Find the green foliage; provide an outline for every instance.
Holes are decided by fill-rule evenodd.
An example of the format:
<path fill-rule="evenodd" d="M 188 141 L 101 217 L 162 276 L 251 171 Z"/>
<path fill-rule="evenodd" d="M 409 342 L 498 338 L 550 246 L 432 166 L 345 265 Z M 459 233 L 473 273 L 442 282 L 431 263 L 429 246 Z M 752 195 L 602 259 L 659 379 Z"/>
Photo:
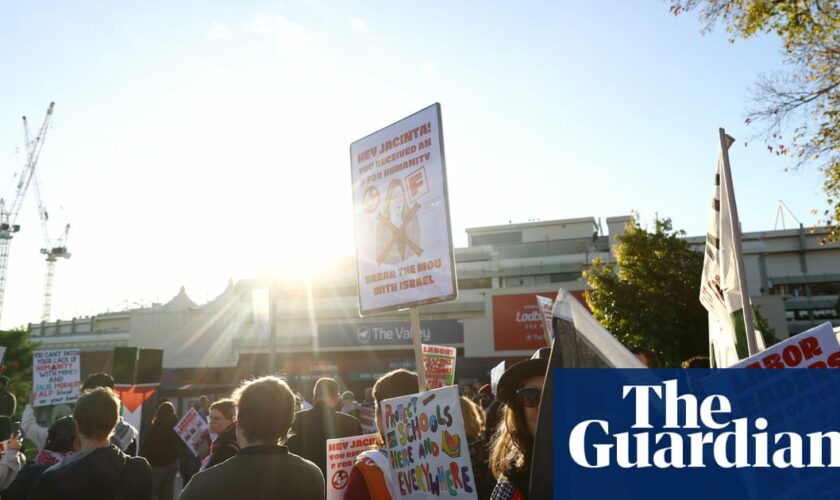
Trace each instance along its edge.
<path fill-rule="evenodd" d="M 760 123 L 762 127 L 758 135 L 764 138 L 771 154 L 789 156 L 795 169 L 813 162 L 820 167 L 824 175 L 823 187 L 830 209 L 823 212 L 824 222 L 831 227 L 830 240 L 840 239 L 840 201 L 840 5 L 837 1 L 817 0 L 670 0 L 672 14 L 698 9 L 706 32 L 720 21 L 733 38 L 748 38 L 761 33 L 774 33 L 782 39 L 787 72 L 762 76 L 753 91 L 753 106 L 748 110 L 747 123 Z M 792 134 L 783 140 L 782 133 L 792 129 Z"/>
<path fill-rule="evenodd" d="M 685 232 L 674 230 L 670 219 L 656 219 L 652 233 L 635 221 L 627 226 L 627 232 L 617 238 L 616 259 L 615 266 L 597 259 L 583 274 L 592 290 L 586 294 L 587 302 L 598 320 L 621 341 L 630 348 L 641 347 L 651 348 L 660 354 L 664 366 L 679 367 L 682 361 L 696 355 L 708 355 L 708 332 L 707 313 L 698 300 L 703 260 L 703 253 L 692 250 L 683 238 Z"/>
<path fill-rule="evenodd" d="M 35 342 L 31 341 L 27 329 L 12 329 L 5 331 L 0 331 L 0 345 L 5 346 L 6 350 L 2 365 L 0 365 L 0 372 L 10 378 L 10 391 L 16 394 L 19 403 L 17 407 L 22 408 L 22 399 L 27 398 L 32 388 L 32 353 L 39 345 Z"/>

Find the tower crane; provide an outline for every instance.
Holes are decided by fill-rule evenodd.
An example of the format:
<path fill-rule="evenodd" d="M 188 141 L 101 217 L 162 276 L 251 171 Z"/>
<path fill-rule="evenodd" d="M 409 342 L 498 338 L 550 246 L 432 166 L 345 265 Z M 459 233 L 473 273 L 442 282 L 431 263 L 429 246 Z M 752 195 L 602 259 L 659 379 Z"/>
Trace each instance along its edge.
<path fill-rule="evenodd" d="M 47 264 L 44 285 L 42 308 L 42 322 L 50 321 L 52 300 L 53 286 L 56 262 L 60 258 L 69 259 L 71 255 L 67 250 L 67 240 L 70 228 L 70 223 L 66 225 L 64 231 L 60 237 L 54 242 L 50 239 L 48 225 L 49 215 L 44 205 L 38 180 L 37 174 L 33 174 L 33 190 L 35 194 L 42 226 L 42 232 L 45 243 L 44 247 L 40 249 L 40 253 L 46 256 L 46 260 Z"/>
<path fill-rule="evenodd" d="M 0 199 L 0 318 L 2 314 L 6 284 L 10 245 L 13 235 L 19 231 L 20 227 L 16 222 L 25 194 L 32 178 L 33 173 L 42 149 L 47 130 L 53 114 L 54 102 L 51 102 L 48 108 L 42 125 L 34 139 L 30 139 L 30 135 L 26 116 L 23 117 L 26 151 L 27 155 L 23 170 L 18 176 L 18 182 L 12 203 L 7 206 L 4 199 Z"/>

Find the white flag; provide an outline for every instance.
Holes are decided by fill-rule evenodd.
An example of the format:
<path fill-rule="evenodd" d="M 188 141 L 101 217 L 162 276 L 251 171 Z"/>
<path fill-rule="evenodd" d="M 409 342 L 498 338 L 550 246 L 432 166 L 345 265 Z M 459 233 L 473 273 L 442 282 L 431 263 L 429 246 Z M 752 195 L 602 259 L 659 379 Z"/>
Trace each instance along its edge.
<path fill-rule="evenodd" d="M 701 282 L 700 301 L 709 312 L 709 337 L 712 365 L 718 367 L 727 367 L 748 356 L 749 352 L 744 319 L 744 299 L 746 295 L 741 286 L 738 272 L 740 244 L 733 239 L 733 234 L 740 235 L 733 193 L 728 189 L 732 182 L 727 182 L 727 178 L 730 174 L 724 161 L 723 143 L 718 158 L 710 221 L 706 242 L 704 264 Z M 727 141 L 732 139 L 725 135 Z"/>

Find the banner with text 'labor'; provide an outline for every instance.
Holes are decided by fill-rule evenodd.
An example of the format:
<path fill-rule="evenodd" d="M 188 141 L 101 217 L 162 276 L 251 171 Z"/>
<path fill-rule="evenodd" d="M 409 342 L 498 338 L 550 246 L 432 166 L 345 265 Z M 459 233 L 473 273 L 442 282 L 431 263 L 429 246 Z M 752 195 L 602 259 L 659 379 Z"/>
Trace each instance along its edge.
<path fill-rule="evenodd" d="M 352 175 L 357 268 L 359 293 L 359 308 L 362 315 L 412 307 L 456 299 L 457 293 L 449 213 L 440 107 L 437 103 L 352 143 L 350 147 Z"/>

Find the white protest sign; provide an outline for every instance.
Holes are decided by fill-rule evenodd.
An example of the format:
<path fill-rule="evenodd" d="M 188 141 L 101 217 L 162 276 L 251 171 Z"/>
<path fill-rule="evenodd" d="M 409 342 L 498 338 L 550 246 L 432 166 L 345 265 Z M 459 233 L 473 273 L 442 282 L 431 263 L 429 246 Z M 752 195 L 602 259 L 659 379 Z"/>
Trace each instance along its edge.
<path fill-rule="evenodd" d="M 457 387 L 449 386 L 438 389 L 381 401 L 380 409 L 391 472 L 392 491 L 395 498 L 424 499 L 439 497 L 452 498 L 477 498 L 475 478 L 473 473 Z"/>
<path fill-rule="evenodd" d="M 192 451 L 195 456 L 200 456 L 200 450 L 205 446 L 205 442 L 209 440 L 209 425 L 192 406 L 184 415 L 174 428 L 177 434 Z"/>
<path fill-rule="evenodd" d="M 501 377 L 505 370 L 505 361 L 502 361 L 492 369 L 490 373 L 491 379 L 491 389 L 494 396 L 497 394 L 497 389 L 499 381 Z"/>
<path fill-rule="evenodd" d="M 327 456 L 327 469 L 326 473 L 327 493 L 326 500 L 340 500 L 344 498 L 351 470 L 355 462 L 357 455 L 376 446 L 376 442 L 379 434 L 373 433 L 343 438 L 326 440 Z"/>
<path fill-rule="evenodd" d="M 73 403 L 78 399 L 80 391 L 80 351 L 76 349 L 53 350 L 37 351 L 33 353 L 33 391 L 35 395 L 33 406 L 37 407 L 41 406 Z"/>
<path fill-rule="evenodd" d="M 376 432 L 377 430 L 375 419 L 375 411 L 374 407 L 361 406 L 359 414 L 359 422 L 361 427 L 364 432 Z"/>
<path fill-rule="evenodd" d="M 816 327 L 809 329 L 733 365 L 729 368 L 840 368 L 840 346 L 830 323 L 826 322 Z"/>
<path fill-rule="evenodd" d="M 545 338 L 548 347 L 551 347 L 553 338 L 553 325 L 552 321 L 553 315 L 553 308 L 554 302 L 552 299 L 538 295 L 535 296 L 542 320 Z"/>
<path fill-rule="evenodd" d="M 400 309 L 455 299 L 457 290 L 449 216 L 440 105 L 435 104 L 351 144 L 350 150 L 352 174 L 357 268 L 360 312 L 364 314 Z"/>
<path fill-rule="evenodd" d="M 455 368 L 457 349 L 453 347 L 422 344 L 423 363 L 425 370 L 426 383 L 428 389 L 434 389 L 454 384 Z"/>

